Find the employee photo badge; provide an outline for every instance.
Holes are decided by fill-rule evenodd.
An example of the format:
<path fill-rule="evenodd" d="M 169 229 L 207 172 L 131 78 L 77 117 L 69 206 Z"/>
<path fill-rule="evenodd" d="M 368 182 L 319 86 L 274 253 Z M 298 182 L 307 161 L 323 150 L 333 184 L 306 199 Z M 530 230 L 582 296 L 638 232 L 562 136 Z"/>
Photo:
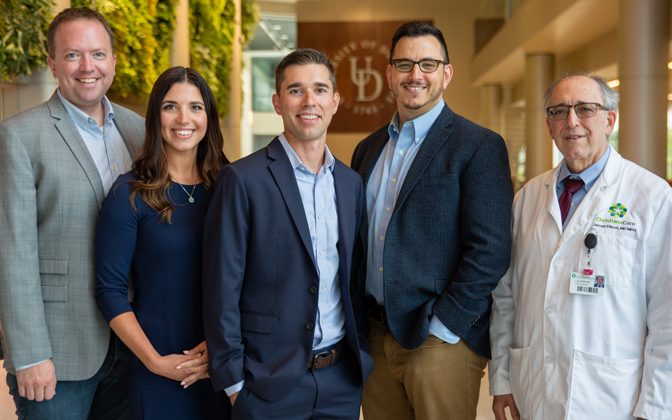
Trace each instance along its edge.
<path fill-rule="evenodd" d="M 597 288 L 605 288 L 605 284 L 606 278 L 604 274 L 599 274 L 594 276 L 594 287 Z"/>
<path fill-rule="evenodd" d="M 570 294 L 574 294 L 588 296 L 600 296 L 604 295 L 606 281 L 606 277 L 602 274 L 596 275 L 590 274 L 586 274 L 579 272 L 572 272 L 570 275 L 570 286 L 569 290 Z"/>

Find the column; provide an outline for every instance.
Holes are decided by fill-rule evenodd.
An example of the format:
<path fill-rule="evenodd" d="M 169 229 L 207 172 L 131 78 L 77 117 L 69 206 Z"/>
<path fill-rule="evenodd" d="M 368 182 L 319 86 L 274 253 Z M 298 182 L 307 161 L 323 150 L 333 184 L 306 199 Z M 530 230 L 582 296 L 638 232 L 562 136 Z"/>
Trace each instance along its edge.
<path fill-rule="evenodd" d="M 667 66 L 668 56 L 669 20 L 669 0 L 620 0 L 619 21 L 619 75 L 621 96 L 619 118 L 619 152 L 626 158 L 635 162 L 662 177 L 666 178 L 666 155 L 668 71 Z"/>
<path fill-rule="evenodd" d="M 232 0 L 235 5 L 235 28 L 232 49 L 230 81 L 229 108 L 228 114 L 223 124 L 223 131 L 225 138 L 225 152 L 228 158 L 232 161 L 241 157 L 241 127 L 242 105 L 242 47 L 241 24 L 241 0 Z"/>
<path fill-rule="evenodd" d="M 546 171 L 552 167 L 552 140 L 548 132 L 544 107 L 544 93 L 554 78 L 554 58 L 553 54 L 540 53 L 538 54 L 527 54 L 526 59 L 525 82 L 526 114 L 525 119 L 525 143 L 526 147 L 525 170 L 526 181 Z"/>
<path fill-rule="evenodd" d="M 485 127 L 497 132 L 501 135 L 503 135 L 502 124 L 502 90 L 500 85 L 496 84 L 489 84 L 481 87 L 481 124 Z"/>
<path fill-rule="evenodd" d="M 175 7 L 175 29 L 173 33 L 173 39 L 171 49 L 170 63 L 171 67 L 176 66 L 190 67 L 190 52 L 189 23 L 189 0 L 177 0 Z"/>

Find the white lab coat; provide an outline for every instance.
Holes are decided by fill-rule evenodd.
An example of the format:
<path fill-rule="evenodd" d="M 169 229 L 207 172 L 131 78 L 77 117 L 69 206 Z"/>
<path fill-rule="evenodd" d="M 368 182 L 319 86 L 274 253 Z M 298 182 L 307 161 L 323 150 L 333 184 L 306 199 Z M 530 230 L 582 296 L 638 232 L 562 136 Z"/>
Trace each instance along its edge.
<path fill-rule="evenodd" d="M 556 187 L 558 168 L 536 177 L 523 187 L 514 200 L 512 264 L 493 294 L 494 302 L 491 327 L 492 359 L 489 369 L 491 395 L 512 394 L 523 419 L 619 420 L 640 417 L 652 420 L 672 420 L 672 190 L 665 181 L 627 160 L 613 150 L 604 170 L 575 211 L 563 233 Z M 594 273 L 606 275 L 605 293 L 602 297 L 569 294 L 570 273 L 583 271 L 587 251 L 583 238 L 592 227 L 597 232 L 598 242 L 592 257 Z M 628 209 L 622 217 L 611 215 L 609 208 L 618 203 Z"/>

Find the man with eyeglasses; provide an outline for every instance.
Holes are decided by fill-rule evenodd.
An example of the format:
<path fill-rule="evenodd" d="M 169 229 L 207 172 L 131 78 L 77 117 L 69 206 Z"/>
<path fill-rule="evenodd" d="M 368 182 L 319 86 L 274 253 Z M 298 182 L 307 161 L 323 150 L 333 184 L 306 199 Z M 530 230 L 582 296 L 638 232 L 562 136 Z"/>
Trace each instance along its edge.
<path fill-rule="evenodd" d="M 669 235 L 672 222 L 672 190 L 664 180 L 620 156 L 607 142 L 617 119 L 618 96 L 600 77 L 584 74 L 572 74 L 552 83 L 546 94 L 547 125 L 556 145 L 565 158 L 557 167 L 531 180 L 518 193 L 514 202 L 512 264 L 495 291 L 491 331 L 492 359 L 489 367 L 490 390 L 494 397 L 493 410 L 497 420 L 505 420 L 507 406 L 513 419 L 598 419 L 623 420 L 635 418 L 652 419 L 672 419 L 672 242 Z"/>
<path fill-rule="evenodd" d="M 510 208 L 513 196 L 506 147 L 500 136 L 457 115 L 444 103 L 442 96 L 453 75 L 443 35 L 434 26 L 412 21 L 398 28 L 392 39 L 387 76 L 388 83 L 396 99 L 397 110 L 391 122 L 361 142 L 353 154 L 352 166 L 364 177 L 369 221 L 368 230 L 362 233 L 368 243 L 366 268 L 360 275 L 360 289 L 366 296 L 370 324 L 369 345 L 375 363 L 374 372 L 365 385 L 363 396 L 363 410 L 365 419 L 456 419 L 475 419 L 481 377 L 490 353 L 488 333 L 492 291 L 508 266 L 510 258 Z"/>

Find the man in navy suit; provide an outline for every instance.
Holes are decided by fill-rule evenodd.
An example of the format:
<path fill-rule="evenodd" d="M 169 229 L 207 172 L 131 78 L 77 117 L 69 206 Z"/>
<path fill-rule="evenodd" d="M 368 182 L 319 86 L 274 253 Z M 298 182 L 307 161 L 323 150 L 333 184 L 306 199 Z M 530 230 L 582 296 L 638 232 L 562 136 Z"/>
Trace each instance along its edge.
<path fill-rule="evenodd" d="M 438 28 L 419 22 L 410 22 L 398 28 L 392 40 L 386 78 L 396 100 L 397 110 L 391 122 L 362 141 L 353 153 L 352 167 L 364 177 L 369 224 L 362 233 L 368 244 L 366 268 L 361 276 L 360 288 L 367 298 L 370 324 L 369 345 L 376 366 L 364 389 L 363 400 L 364 417 L 368 419 L 475 419 L 480 383 L 490 351 L 489 324 L 492 291 L 508 268 L 510 257 L 510 210 L 513 196 L 506 147 L 500 136 L 457 115 L 443 102 L 442 95 L 453 75 L 444 38 Z"/>
<path fill-rule="evenodd" d="M 226 167 L 217 185 L 205 223 L 204 254 L 204 315 L 212 381 L 216 389 L 225 390 L 231 401 L 233 419 L 294 419 L 301 418 L 358 419 L 362 385 L 372 368 L 372 362 L 357 328 L 362 307 L 351 299 L 349 280 L 356 264 L 359 221 L 364 212 L 363 186 L 358 174 L 333 157 L 325 143 L 327 129 L 339 103 L 333 66 L 324 54 L 311 49 L 299 49 L 286 56 L 276 68 L 276 94 L 272 97 L 275 110 L 283 118 L 284 132 L 263 149 Z"/>

